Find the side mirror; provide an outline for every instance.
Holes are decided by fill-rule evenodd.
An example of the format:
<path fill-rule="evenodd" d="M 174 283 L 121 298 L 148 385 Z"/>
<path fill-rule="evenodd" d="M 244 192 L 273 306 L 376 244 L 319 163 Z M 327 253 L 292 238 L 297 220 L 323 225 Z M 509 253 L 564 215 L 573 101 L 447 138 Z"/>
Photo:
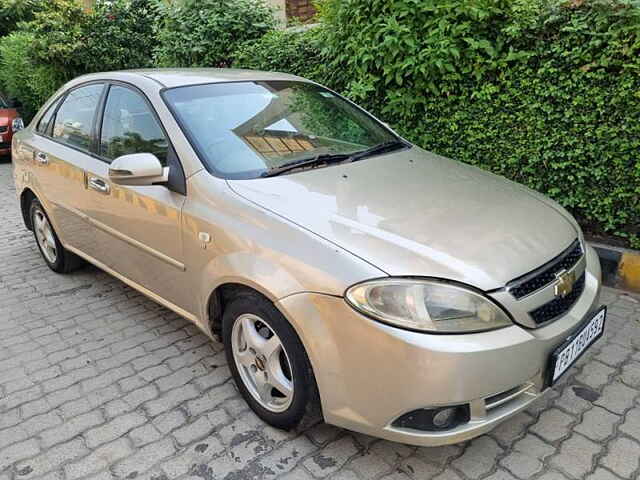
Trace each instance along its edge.
<path fill-rule="evenodd" d="M 163 167 L 157 157 L 150 153 L 138 153 L 125 155 L 118 157 L 110 164 L 109 173 L 109 179 L 114 183 L 120 185 L 150 185 L 167 182 L 168 181 L 169 167 Z"/>

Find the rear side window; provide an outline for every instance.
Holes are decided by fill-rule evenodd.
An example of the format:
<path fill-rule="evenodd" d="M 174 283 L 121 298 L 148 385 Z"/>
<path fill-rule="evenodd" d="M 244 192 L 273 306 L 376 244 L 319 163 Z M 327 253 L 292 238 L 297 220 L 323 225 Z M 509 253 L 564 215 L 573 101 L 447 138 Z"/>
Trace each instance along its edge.
<path fill-rule="evenodd" d="M 168 142 L 163 131 L 146 101 L 140 94 L 128 88 L 119 86 L 111 86 L 104 111 L 104 115 L 101 132 L 100 155 L 110 161 L 122 155 L 138 153 L 152 153 L 158 158 L 163 166 L 167 165 Z"/>
<path fill-rule="evenodd" d="M 52 117 L 60 100 L 58 99 L 52 104 L 41 118 L 38 123 L 36 130 L 39 134 L 45 135 L 47 134 L 49 125 Z"/>
<path fill-rule="evenodd" d="M 103 88 L 103 84 L 94 84 L 82 87 L 71 91 L 64 100 L 57 113 L 55 118 L 53 132 L 53 138 L 65 144 L 85 150 L 90 150 L 92 139 L 92 132 L 94 116 L 99 103 Z"/>

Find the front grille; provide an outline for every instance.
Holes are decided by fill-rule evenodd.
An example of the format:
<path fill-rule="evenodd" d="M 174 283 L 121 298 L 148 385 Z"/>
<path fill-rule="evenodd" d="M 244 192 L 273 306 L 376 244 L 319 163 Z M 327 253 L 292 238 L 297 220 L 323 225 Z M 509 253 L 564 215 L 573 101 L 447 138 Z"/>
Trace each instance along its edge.
<path fill-rule="evenodd" d="M 546 286 L 555 280 L 558 273 L 563 270 L 570 270 L 579 261 L 583 254 L 582 248 L 579 241 L 575 240 L 565 251 L 543 266 L 523 276 L 513 280 L 506 285 L 508 290 L 517 300 Z"/>
<path fill-rule="evenodd" d="M 11 143 L 7 142 L 0 142 L 0 150 L 8 149 L 11 148 Z"/>
<path fill-rule="evenodd" d="M 536 324 L 539 325 L 552 320 L 566 313 L 574 304 L 577 301 L 584 290 L 585 284 L 585 275 L 584 272 L 575 283 L 572 291 L 565 298 L 557 298 L 541 306 L 530 312 L 530 315 Z"/>
<path fill-rule="evenodd" d="M 0 126 L 0 134 L 5 133 L 8 131 L 8 126 Z"/>

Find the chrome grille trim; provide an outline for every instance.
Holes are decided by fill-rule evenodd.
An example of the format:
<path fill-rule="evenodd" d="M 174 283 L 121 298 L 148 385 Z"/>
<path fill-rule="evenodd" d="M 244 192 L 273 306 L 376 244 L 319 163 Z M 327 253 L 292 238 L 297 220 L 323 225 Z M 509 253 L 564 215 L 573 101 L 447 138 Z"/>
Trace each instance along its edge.
<path fill-rule="evenodd" d="M 570 270 L 577 264 L 584 255 L 584 251 L 578 239 L 576 239 L 567 249 L 549 262 L 538 268 L 530 272 L 507 283 L 506 289 L 512 296 L 518 300 L 535 292 L 547 286 L 556 280 L 556 275 L 563 270 Z"/>
<path fill-rule="evenodd" d="M 534 383 L 528 382 L 501 393 L 492 396 L 485 399 L 486 411 L 490 410 L 506 403 L 518 397 L 524 393 L 530 390 L 534 387 Z"/>

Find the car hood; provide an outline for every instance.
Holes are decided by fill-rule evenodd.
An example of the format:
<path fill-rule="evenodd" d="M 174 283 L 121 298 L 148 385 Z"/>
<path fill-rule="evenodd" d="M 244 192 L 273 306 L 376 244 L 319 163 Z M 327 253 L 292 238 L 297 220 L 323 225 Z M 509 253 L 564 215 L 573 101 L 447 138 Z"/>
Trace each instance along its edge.
<path fill-rule="evenodd" d="M 550 201 L 540 199 L 517 184 L 474 167 L 435 155 L 413 146 L 408 150 L 366 159 L 353 163 L 315 169 L 276 177 L 248 180 L 229 180 L 229 185 L 239 195 L 331 241 L 367 261 L 392 276 L 424 276 L 444 278 L 462 282 L 484 290 L 498 289 L 511 280 L 540 266 L 562 252 L 579 235 L 570 220 Z"/>

